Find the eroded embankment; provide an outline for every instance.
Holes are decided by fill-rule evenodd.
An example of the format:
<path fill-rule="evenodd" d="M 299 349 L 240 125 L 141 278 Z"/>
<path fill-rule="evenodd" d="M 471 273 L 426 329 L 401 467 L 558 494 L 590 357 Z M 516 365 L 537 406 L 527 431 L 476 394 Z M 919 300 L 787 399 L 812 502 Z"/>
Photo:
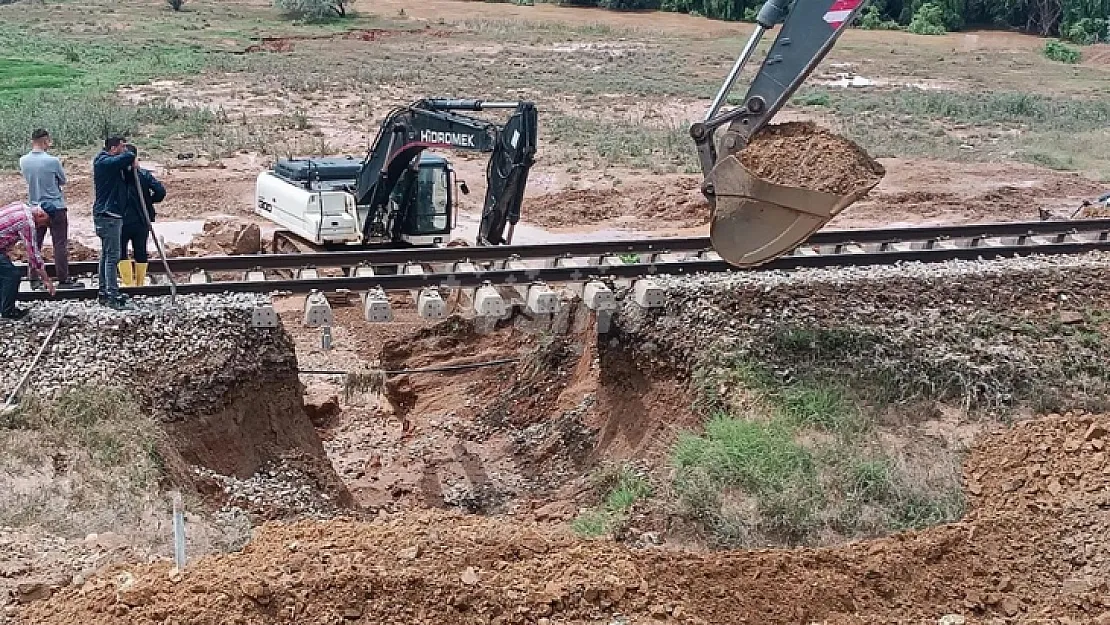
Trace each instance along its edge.
<path fill-rule="evenodd" d="M 632 623 L 798 623 L 933 622 L 946 613 L 962 614 L 972 623 L 998 618 L 1074 617 L 1085 623 L 1107 618 L 1106 579 L 1110 558 L 1103 538 L 1110 527 L 1106 510 L 1110 471 L 1102 447 L 1110 421 L 1101 416 L 1045 419 L 1027 422 L 984 438 L 972 452 L 967 473 L 976 483 L 968 519 L 951 525 L 868 542 L 827 549 L 741 551 L 702 555 L 659 549 L 634 550 L 606 541 L 580 541 L 562 527 L 436 512 L 383 517 L 370 524 L 338 521 L 265 526 L 243 553 L 204 558 L 182 574 L 171 574 L 167 564 L 137 566 L 110 572 L 22 612 L 29 623 L 163 623 L 169 618 L 191 623 L 270 623 L 278 614 L 301 623 L 586 623 L 620 616 Z"/>
<path fill-rule="evenodd" d="M 864 268 L 749 273 L 689 278 L 660 278 L 668 293 L 666 309 L 645 312 L 629 304 L 623 309 L 618 329 L 639 352 L 668 359 L 684 371 L 710 370 L 737 359 L 765 363 L 780 382 L 787 383 L 802 376 L 827 376 L 880 390 L 894 400 L 939 399 L 972 408 L 1004 410 L 1024 402 L 1049 410 L 1085 404 L 1099 409 L 1109 382 L 1110 347 L 1104 339 L 1110 314 L 1110 256 L 1097 253 L 1089 255 Z"/>
<path fill-rule="evenodd" d="M 305 411 L 291 340 L 283 328 L 252 328 L 251 309 L 265 300 L 251 296 L 180 297 L 174 312 L 163 308 L 168 302 L 158 299 L 141 299 L 137 311 L 117 312 L 82 303 L 34 304 L 31 322 L 0 325 L 0 357 L 7 365 L 0 373 L 0 388 L 7 394 L 31 362 L 58 313 L 69 311 L 30 377 L 20 409 L 0 416 L 0 533 L 10 547 L 0 559 L 0 605 L 39 599 L 75 575 L 84 576 L 107 561 L 146 558 L 150 553 L 169 554 L 170 490 L 183 492 L 189 521 L 188 550 L 193 554 L 241 546 L 253 524 L 288 513 L 332 512 L 350 503 L 350 497 L 333 470 Z"/>
<path fill-rule="evenodd" d="M 134 397 L 165 429 L 170 443 L 185 462 L 243 478 L 287 452 L 301 452 L 323 458 L 323 447 L 304 412 L 296 360 L 291 341 L 283 328 L 251 328 L 251 310 L 262 298 L 238 295 L 179 298 L 176 310 L 165 308 L 169 301 L 145 300 L 137 310 L 119 314 L 87 303 L 39 305 L 34 311 L 32 324 L 5 324 L 0 359 L 9 364 L 0 375 L 0 387 L 11 388 L 33 358 L 50 324 L 63 309 L 68 313 L 29 380 L 25 394 L 53 400 L 77 388 L 119 389 Z"/>
<path fill-rule="evenodd" d="M 489 514 L 526 511 L 535 507 L 542 518 L 569 518 L 591 471 L 603 462 L 623 460 L 655 450 L 672 427 L 691 424 L 683 386 L 666 371 L 655 371 L 649 359 L 631 360 L 620 346 L 601 349 L 588 309 L 571 305 L 555 320 L 531 320 L 524 316 L 480 332 L 470 320 L 452 318 L 400 340 L 387 342 L 382 351 L 382 367 L 393 372 L 430 366 L 456 366 L 513 360 L 496 366 L 439 373 L 393 375 L 385 386 L 389 418 L 402 420 L 400 436 L 370 433 L 374 445 L 367 468 L 350 484 L 356 495 L 371 505 L 448 507 Z"/>
<path fill-rule="evenodd" d="M 666 310 L 643 311 L 628 304 L 618 321 L 614 338 L 638 359 L 662 359 L 683 376 L 703 422 L 675 440 L 664 466 L 673 473 L 655 482 L 656 494 L 623 514 L 633 536 L 646 531 L 720 547 L 780 545 L 828 545 L 961 519 L 968 504 L 960 476 L 968 445 L 993 423 L 1076 409 L 1104 412 L 1110 389 L 1110 349 L 1105 322 L 1110 314 L 1110 256 L 1078 257 L 955 263 L 660 279 L 669 292 Z M 642 483 L 608 492 L 610 503 L 647 489 Z"/>

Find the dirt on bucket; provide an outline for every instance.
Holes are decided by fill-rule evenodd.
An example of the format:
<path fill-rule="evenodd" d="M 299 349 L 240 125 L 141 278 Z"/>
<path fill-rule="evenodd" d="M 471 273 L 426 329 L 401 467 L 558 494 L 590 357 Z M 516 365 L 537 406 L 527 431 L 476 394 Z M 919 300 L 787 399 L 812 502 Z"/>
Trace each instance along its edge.
<path fill-rule="evenodd" d="M 769 126 L 752 138 L 751 142 L 738 155 L 741 163 L 755 175 L 771 183 L 846 196 L 876 183 L 885 175 L 885 169 L 854 142 L 822 128 L 811 122 L 789 122 Z"/>

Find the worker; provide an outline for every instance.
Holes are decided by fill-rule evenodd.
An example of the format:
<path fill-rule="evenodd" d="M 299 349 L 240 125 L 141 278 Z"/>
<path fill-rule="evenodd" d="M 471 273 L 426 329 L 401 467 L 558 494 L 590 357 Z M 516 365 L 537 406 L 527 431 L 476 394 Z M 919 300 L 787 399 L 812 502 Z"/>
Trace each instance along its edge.
<path fill-rule="evenodd" d="M 137 148 L 129 143 L 126 149 L 136 156 L 135 163 L 124 170 L 123 174 L 127 179 L 128 200 L 124 209 L 121 235 L 119 271 L 121 285 L 126 286 L 144 286 L 148 262 L 147 244 L 150 230 L 140 211 L 146 209 L 150 223 L 156 220 L 154 204 L 163 201 L 166 195 L 166 190 L 150 171 L 139 166 Z M 134 172 L 137 167 L 139 173 L 143 194 L 141 200 L 134 182 Z M 128 246 L 129 242 L 134 255 L 133 259 L 128 258 Z"/>
<path fill-rule="evenodd" d="M 49 227 L 52 215 L 59 210 L 51 204 L 34 206 L 19 202 L 0 207 L 0 318 L 18 320 L 23 318 L 28 314 L 27 310 L 16 307 L 22 272 L 10 259 L 9 253 L 17 242 L 22 241 L 27 253 L 27 260 L 31 273 L 40 277 L 44 286 L 51 295 L 55 295 L 55 286 L 45 269 L 45 264 L 36 241 L 35 231 L 37 227 Z"/>
<path fill-rule="evenodd" d="M 38 128 L 31 133 L 31 151 L 19 158 L 19 166 L 28 188 L 28 201 L 33 206 L 52 205 L 55 209 L 52 213 L 49 227 L 37 227 L 36 232 L 38 249 L 42 250 L 47 230 L 50 231 L 54 253 L 54 262 L 58 288 L 80 288 L 79 284 L 70 277 L 68 262 L 68 220 L 63 188 L 67 181 L 63 166 L 59 158 L 48 153 L 52 145 L 52 137 L 46 129 Z M 41 288 L 41 283 L 32 275 L 32 283 L 35 288 Z"/>
<path fill-rule="evenodd" d="M 94 227 L 101 244 L 98 272 L 98 303 L 116 309 L 130 309 L 129 297 L 119 292 L 118 270 L 121 257 L 120 247 L 124 209 L 128 198 L 128 186 L 123 172 L 135 162 L 135 154 L 126 149 L 127 144 L 124 137 L 112 136 L 105 140 L 103 149 L 93 159 L 93 174 L 95 193 L 93 212 Z"/>

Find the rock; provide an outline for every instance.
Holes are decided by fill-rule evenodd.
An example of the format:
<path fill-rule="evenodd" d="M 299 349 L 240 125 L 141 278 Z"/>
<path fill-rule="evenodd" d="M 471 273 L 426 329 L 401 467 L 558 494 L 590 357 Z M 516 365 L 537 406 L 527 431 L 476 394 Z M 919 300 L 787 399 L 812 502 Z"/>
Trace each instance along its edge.
<path fill-rule="evenodd" d="M 259 225 L 251 223 L 241 230 L 235 238 L 232 245 L 231 254 L 239 255 L 258 254 L 261 248 L 261 235 Z"/>
<path fill-rule="evenodd" d="M 45 583 L 41 582 L 26 582 L 18 584 L 15 590 L 14 597 L 15 601 L 22 604 L 48 599 L 52 596 L 54 591 L 52 587 Z"/>
<path fill-rule="evenodd" d="M 420 550 L 419 546 L 414 546 L 407 548 L 401 549 L 398 553 L 398 558 L 404 560 L 414 560 L 420 556 Z"/>
<path fill-rule="evenodd" d="M 461 573 L 460 578 L 463 583 L 469 585 L 476 585 L 479 581 L 479 573 L 472 567 L 468 567 Z"/>
<path fill-rule="evenodd" d="M 333 418 L 342 412 L 337 395 L 334 395 L 319 403 L 305 401 L 305 411 L 315 427 L 319 428 L 323 428 L 328 426 Z"/>
<path fill-rule="evenodd" d="M 1011 617 L 1016 616 L 1020 611 L 1021 605 L 1018 599 L 1012 596 L 1008 596 L 1003 598 L 1000 604 L 1000 608 L 1005 615 Z"/>
<path fill-rule="evenodd" d="M 262 605 L 266 605 L 270 602 L 271 596 L 270 590 L 266 582 L 259 580 L 249 578 L 240 581 L 239 585 L 242 593 L 249 598 Z"/>
<path fill-rule="evenodd" d="M 948 614 L 941 617 L 937 620 L 938 625 L 965 625 L 966 621 L 965 617 L 959 614 Z"/>
<path fill-rule="evenodd" d="M 534 518 L 538 521 L 562 521 L 572 518 L 576 513 L 576 509 L 573 503 L 566 501 L 554 501 L 538 508 L 534 511 Z"/>
<path fill-rule="evenodd" d="M 1097 439 L 1101 439 L 1105 437 L 1107 432 L 1106 428 L 1098 424 L 1092 423 L 1087 429 L 1084 435 L 1084 439 L 1087 441 L 1091 441 Z"/>
<path fill-rule="evenodd" d="M 141 585 L 133 583 L 132 584 L 119 588 L 116 593 L 116 597 L 118 602 L 129 607 L 139 607 L 149 604 L 153 596 L 153 589 L 148 585 Z"/>
<path fill-rule="evenodd" d="M 20 559 L 21 560 L 8 561 L 0 563 L 0 578 L 12 578 L 22 576 L 28 574 L 31 570 L 31 564 L 29 561 Z"/>
<path fill-rule="evenodd" d="M 1075 324 L 1083 322 L 1084 318 L 1081 313 L 1073 311 L 1061 311 L 1059 314 L 1059 319 L 1062 324 Z"/>

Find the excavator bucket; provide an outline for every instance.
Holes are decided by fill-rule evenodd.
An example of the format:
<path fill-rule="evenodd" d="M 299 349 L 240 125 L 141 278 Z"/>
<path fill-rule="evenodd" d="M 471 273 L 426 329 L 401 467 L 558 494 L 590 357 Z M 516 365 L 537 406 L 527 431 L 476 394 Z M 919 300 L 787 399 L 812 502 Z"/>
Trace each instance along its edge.
<path fill-rule="evenodd" d="M 881 178 L 864 183 L 842 195 L 776 184 L 760 178 L 747 169 L 734 154 L 720 160 L 706 178 L 706 188 L 710 190 L 713 207 L 710 232 L 712 248 L 727 262 L 737 267 L 753 267 L 790 253 L 840 212 L 866 195 L 878 184 Z M 876 162 L 876 173 L 885 173 Z"/>

